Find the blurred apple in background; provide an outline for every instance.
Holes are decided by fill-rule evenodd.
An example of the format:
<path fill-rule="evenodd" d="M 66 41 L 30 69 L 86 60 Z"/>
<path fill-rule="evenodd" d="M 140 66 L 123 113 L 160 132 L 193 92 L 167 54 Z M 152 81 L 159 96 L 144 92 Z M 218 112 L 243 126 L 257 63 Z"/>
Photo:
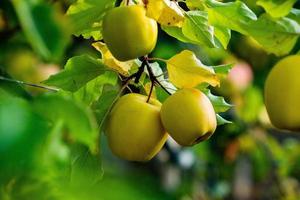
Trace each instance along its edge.
<path fill-rule="evenodd" d="M 42 62 L 38 59 L 34 53 L 28 50 L 24 50 L 22 51 L 18 51 L 13 54 L 9 57 L 7 59 L 6 68 L 7 66 L 7 71 L 12 78 L 30 83 L 37 84 L 41 84 L 42 81 L 46 80 L 50 76 L 59 72 L 60 70 L 59 66 L 54 64 L 47 64 Z M 43 89 L 26 86 L 26 88 L 30 93 L 35 94 L 37 94 L 48 91 L 44 89 Z"/>

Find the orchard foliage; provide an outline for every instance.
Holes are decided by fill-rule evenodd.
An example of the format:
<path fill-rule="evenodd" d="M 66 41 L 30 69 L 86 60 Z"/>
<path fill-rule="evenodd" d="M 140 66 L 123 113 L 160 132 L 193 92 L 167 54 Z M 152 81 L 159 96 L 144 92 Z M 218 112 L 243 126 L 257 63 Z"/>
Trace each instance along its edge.
<path fill-rule="evenodd" d="M 294 54 L 300 34 L 300 10 L 293 7 L 297 0 L 257 0 L 254 7 L 248 0 L 240 1 L 194 0 L 175 1 L 169 0 L 76 0 L 63 3 L 29 0 L 2 1 L 0 5 L 0 60 L 7 59 L 16 69 L 8 69 L 0 65 L 0 199 L 88 199 L 110 188 L 111 180 L 103 179 L 103 187 L 95 191 L 93 186 L 101 180 L 105 170 L 109 173 L 110 166 L 103 169 L 101 157 L 102 144 L 101 139 L 112 109 L 124 94 L 134 92 L 156 99 L 163 104 L 170 95 L 187 88 L 194 88 L 207 97 L 212 105 L 218 129 L 225 130 L 224 125 L 231 123 L 228 113 L 232 112 L 232 105 L 224 100 L 231 95 L 221 87 L 234 64 L 231 60 L 213 65 L 201 58 L 189 48 L 173 54 L 167 58 L 157 57 L 151 52 L 147 55 L 121 61 L 115 58 L 106 43 L 104 30 L 104 16 L 116 7 L 138 5 L 145 9 L 145 15 L 158 24 L 159 36 L 163 33 L 183 44 L 206 49 L 221 49 L 228 53 L 234 35 L 243 35 L 261 52 L 277 57 Z M 231 141 L 225 153 L 230 161 L 237 151 L 250 155 L 254 162 L 262 163 L 262 160 L 273 159 L 265 149 L 275 147 L 271 151 L 281 161 L 278 165 L 299 162 L 299 149 L 296 144 L 282 148 L 270 137 L 263 138 L 247 135 Z M 52 73 L 50 77 L 37 80 L 11 75 L 28 61 L 38 66 L 40 62 L 54 63 L 65 66 L 58 72 Z M 254 122 L 259 112 L 255 105 L 262 104 L 263 100 L 255 97 L 260 91 L 254 87 L 235 97 L 251 102 L 243 106 L 252 111 L 236 110 L 246 123 Z M 21 44 L 37 54 L 39 60 L 26 60 L 25 53 L 21 53 L 19 59 L 6 57 L 5 50 L 11 44 L 1 43 L 6 40 Z M 77 40 L 83 41 L 91 46 L 88 51 L 67 54 L 69 49 L 74 48 L 71 44 Z M 212 162 L 208 151 L 202 151 L 203 146 L 199 146 L 196 153 L 204 157 L 207 162 Z M 142 188 L 141 192 L 132 190 L 132 196 L 146 196 L 149 192 L 148 188 Z M 145 30 L 142 24 L 130 28 L 126 27 L 131 34 Z M 268 171 L 266 166 L 260 166 L 255 175 L 259 179 Z M 280 176 L 287 176 L 296 170 L 290 168 L 281 168 Z M 150 177 L 143 183 L 133 183 L 138 186 L 158 183 Z M 41 82 L 40 89 L 33 92 L 28 86 L 32 86 L 32 82 Z M 164 199 L 165 194 L 159 191 L 151 199 Z M 255 145 L 268 140 L 268 146 L 261 145 L 257 150 Z M 238 130 L 246 124 L 231 125 Z M 248 132 L 256 132 L 253 123 Z M 212 135 L 212 144 L 216 146 L 221 145 L 215 141 Z M 3 17 L 2 9 L 11 15 Z M 140 177 L 134 173 L 127 179 Z M 11 78 L 21 79 L 25 81 L 15 81 Z M 240 143 L 238 151 L 235 143 Z M 33 75 L 29 69 L 26 74 Z M 157 47 L 162 44 L 158 39 Z M 116 48 L 123 48 L 121 43 Z M 116 180 L 120 185 L 122 180 Z"/>

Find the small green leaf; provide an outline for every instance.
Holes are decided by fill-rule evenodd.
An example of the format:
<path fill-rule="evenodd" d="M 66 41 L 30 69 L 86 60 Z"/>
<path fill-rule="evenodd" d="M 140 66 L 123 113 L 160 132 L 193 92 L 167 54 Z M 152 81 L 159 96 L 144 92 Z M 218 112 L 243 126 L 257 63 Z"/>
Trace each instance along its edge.
<path fill-rule="evenodd" d="M 68 91 L 74 92 L 76 91 L 93 79 L 109 70 L 101 61 L 90 56 L 86 55 L 81 55 L 83 56 L 77 56 L 69 59 L 65 65 L 65 69 L 60 72 L 57 74 L 53 75 L 47 80 L 42 83 L 44 83 L 48 85 L 55 86 Z"/>
<path fill-rule="evenodd" d="M 53 122 L 54 125 L 57 121 L 62 121 L 65 127 L 68 129 L 70 137 L 77 141 L 86 145 L 94 152 L 97 148 L 98 130 L 95 119 L 90 110 L 82 105 L 78 103 L 76 103 L 73 99 L 56 95 L 57 94 L 47 94 L 49 95 L 44 95 L 37 98 L 34 102 L 34 107 L 37 112 L 41 115 Z"/>
<path fill-rule="evenodd" d="M 222 65 L 212 66 L 213 70 L 214 68 L 215 73 L 219 74 L 223 74 L 227 75 L 230 71 L 232 68 L 234 64 L 226 64 Z"/>
<path fill-rule="evenodd" d="M 91 105 L 94 101 L 98 100 L 102 93 L 103 89 L 104 86 L 108 84 L 109 85 L 113 85 L 113 86 L 117 84 L 118 77 L 117 73 L 109 71 L 88 82 L 85 86 L 81 88 L 73 94 L 75 98 L 81 101 L 82 101 L 88 105 Z"/>
<path fill-rule="evenodd" d="M 255 3 L 258 5 L 262 6 L 266 11 L 269 14 L 273 17 L 276 18 L 283 17 L 287 15 L 293 7 L 293 6 L 297 0 L 259 0 Z"/>
<path fill-rule="evenodd" d="M 223 97 L 219 96 L 213 95 L 209 89 L 207 89 L 203 91 L 207 96 L 210 100 L 213 105 L 214 109 L 216 113 L 223 112 L 225 112 L 232 107 L 232 105 L 227 103 Z"/>
<path fill-rule="evenodd" d="M 217 114 L 216 116 L 217 120 L 217 124 L 218 126 L 227 124 L 231 124 L 232 122 L 225 119 L 219 115 Z"/>
<path fill-rule="evenodd" d="M 188 38 L 193 41 L 197 41 L 198 43 L 203 44 L 209 47 L 215 47 L 216 45 L 214 40 L 213 27 L 209 26 L 208 23 L 208 16 L 206 12 L 200 11 L 190 11 L 186 13 L 186 15 L 182 28 L 182 33 Z"/>

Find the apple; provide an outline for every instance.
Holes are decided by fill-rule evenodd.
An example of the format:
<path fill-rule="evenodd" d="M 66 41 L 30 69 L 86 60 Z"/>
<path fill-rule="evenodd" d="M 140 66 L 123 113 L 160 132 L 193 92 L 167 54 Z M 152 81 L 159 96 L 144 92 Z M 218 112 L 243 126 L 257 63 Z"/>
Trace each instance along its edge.
<path fill-rule="evenodd" d="M 171 96 L 166 99 L 162 106 L 161 111 L 161 117 L 163 125 L 171 137 L 179 144 L 183 146 L 191 146 L 209 138 L 214 132 L 216 128 L 217 124 L 216 119 L 216 115 L 213 106 L 207 96 L 200 91 L 196 89 L 192 88 L 185 88 L 178 91 Z"/>
<path fill-rule="evenodd" d="M 158 31 L 157 25 L 156 21 L 146 16 L 146 12 L 144 7 L 137 5 L 133 5 L 129 6 L 123 6 L 114 8 L 107 12 L 103 19 L 103 28 L 102 32 L 103 38 L 108 48 L 111 52 L 113 56 L 117 59 L 121 61 L 125 61 L 137 58 L 145 55 L 151 52 L 154 48 L 156 44 Z"/>
<path fill-rule="evenodd" d="M 300 129 L 300 70 L 300 55 L 292 55 L 284 58 L 277 63 L 273 68 L 266 79 L 265 86 L 264 97 L 265 95 L 265 103 L 268 114 L 272 124 L 276 127 L 280 129 L 284 129 L 294 131 L 299 131 Z"/>
<path fill-rule="evenodd" d="M 147 161 L 154 157 L 160 150 L 167 140 L 167 135 L 161 123 L 160 114 L 161 103 L 157 100 L 152 98 L 147 103 L 147 96 L 142 95 L 140 94 L 132 93 L 123 96 L 118 100 L 109 114 L 106 129 L 106 134 L 110 148 L 114 154 L 121 158 L 132 161 Z"/>

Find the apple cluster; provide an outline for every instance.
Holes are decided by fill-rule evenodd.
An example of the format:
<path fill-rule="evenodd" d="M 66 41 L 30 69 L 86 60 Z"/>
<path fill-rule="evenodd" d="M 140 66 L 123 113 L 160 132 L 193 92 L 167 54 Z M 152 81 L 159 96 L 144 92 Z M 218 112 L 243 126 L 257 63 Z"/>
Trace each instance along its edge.
<path fill-rule="evenodd" d="M 158 153 L 165 143 L 169 135 L 179 144 L 183 146 L 191 146 L 200 142 L 210 137 L 216 129 L 217 124 L 215 111 L 210 101 L 207 96 L 197 89 L 190 88 L 186 88 L 178 91 L 166 99 L 162 105 L 158 100 L 140 94 L 134 93 L 127 94 L 123 96 L 117 101 L 109 114 L 105 131 L 109 145 L 113 153 L 123 159 L 134 161 L 148 161 Z M 109 50 L 116 59 L 121 61 L 125 61 L 143 56 L 151 52 L 155 48 L 157 37 L 157 25 L 156 21 L 146 16 L 146 12 L 144 7 L 137 5 L 131 6 L 123 6 L 112 9 L 104 16 L 103 23 L 103 38 Z"/>
<path fill-rule="evenodd" d="M 109 146 L 114 154 L 121 158 L 132 161 L 147 161 L 154 157 L 160 150 L 165 143 L 169 135 L 179 144 L 183 146 L 191 146 L 209 138 L 215 131 L 217 124 L 215 111 L 210 101 L 207 96 L 197 89 L 190 88 L 186 88 L 180 90 L 168 97 L 162 105 L 158 100 L 151 98 L 147 103 L 147 96 L 135 93 L 126 94 L 118 100 L 112 109 L 108 118 L 105 132 L 108 139 Z"/>

